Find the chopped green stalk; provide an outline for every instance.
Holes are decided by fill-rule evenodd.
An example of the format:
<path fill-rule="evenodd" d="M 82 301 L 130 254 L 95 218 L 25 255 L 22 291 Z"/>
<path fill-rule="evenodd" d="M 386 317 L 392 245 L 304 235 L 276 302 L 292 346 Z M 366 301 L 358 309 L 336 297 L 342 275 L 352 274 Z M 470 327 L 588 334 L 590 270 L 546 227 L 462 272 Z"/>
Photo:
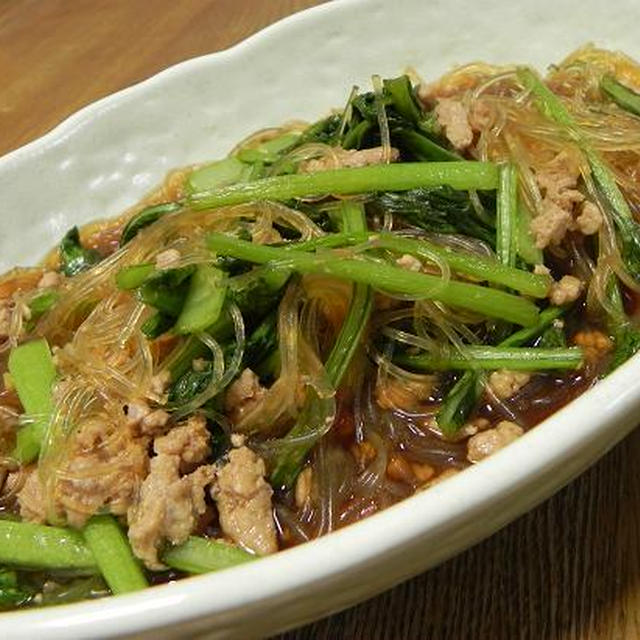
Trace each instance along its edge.
<path fill-rule="evenodd" d="M 156 270 L 154 264 L 150 263 L 142 263 L 122 268 L 116 275 L 116 283 L 119 289 L 126 290 L 132 290 L 141 286 Z"/>
<path fill-rule="evenodd" d="M 539 298 L 547 297 L 551 280 L 549 276 L 535 274 L 498 263 L 493 260 L 467 253 L 462 253 L 447 247 L 438 246 L 423 239 L 418 240 L 406 238 L 389 233 L 383 232 L 370 236 L 371 245 L 403 254 L 410 254 L 426 260 L 432 261 L 432 256 L 436 256 L 448 264 L 452 270 L 458 273 L 475 277 L 496 284 L 503 285 L 516 290 L 523 294 Z"/>
<path fill-rule="evenodd" d="M 101 515 L 90 518 L 83 531 L 85 540 L 104 578 L 114 595 L 122 594 L 140 590 L 147 587 L 148 583 L 138 561 L 133 554 L 126 536 L 113 516 L 109 515 Z"/>
<path fill-rule="evenodd" d="M 203 331 L 217 321 L 220 316 L 225 301 L 227 288 L 224 282 L 225 273 L 208 264 L 201 264 L 197 268 L 190 281 L 189 290 L 182 309 L 175 324 L 175 331 L 179 334 L 197 333 Z"/>
<path fill-rule="evenodd" d="M 228 157 L 194 170 L 187 178 L 185 182 L 185 190 L 189 193 L 196 193 L 204 190 L 221 188 L 244 182 L 250 178 L 252 172 L 252 168 L 251 164 L 247 164 L 235 157 Z"/>
<path fill-rule="evenodd" d="M 640 226 L 635 220 L 628 204 L 618 186 L 614 175 L 583 133 L 559 97 L 555 95 L 533 71 L 527 68 L 519 68 L 518 76 L 525 87 L 533 93 L 540 111 L 548 118 L 565 129 L 567 134 L 576 142 L 588 159 L 595 182 L 607 206 L 618 232 L 618 239 L 626 268 L 635 279 L 640 278 Z"/>
<path fill-rule="evenodd" d="M 543 254 L 542 250 L 536 247 L 533 235 L 531 231 L 531 222 L 532 218 L 530 210 L 522 200 L 519 200 L 516 221 L 516 236 L 517 252 L 521 259 L 530 265 L 543 264 Z"/>
<path fill-rule="evenodd" d="M 276 461 L 270 478 L 273 485 L 279 487 L 291 487 L 301 470 L 307 455 L 318 439 L 303 438 L 311 432 L 317 432 L 319 437 L 330 427 L 330 412 L 332 405 L 312 390 L 295 425 L 285 437 L 284 442 L 291 441 L 293 445 L 283 447 L 280 455 Z M 373 292 L 371 287 L 362 283 L 354 285 L 352 299 L 345 319 L 325 364 L 325 370 L 333 388 L 337 389 L 341 383 L 356 351 L 359 347 L 368 324 L 373 302 Z M 367 231 L 366 219 L 363 207 L 355 203 L 345 202 L 340 206 L 343 215 L 341 227 L 346 232 Z"/>
<path fill-rule="evenodd" d="M 458 429 L 462 427 L 477 404 L 483 390 L 483 382 L 477 371 L 468 370 L 464 372 L 448 393 L 437 414 L 437 422 L 444 434 L 450 437 L 454 435 Z M 560 307 L 549 307 L 540 313 L 538 321 L 535 325 L 521 329 L 512 334 L 500 343 L 500 347 L 517 347 L 525 344 L 543 333 L 558 318 L 564 313 L 564 309 Z"/>
<path fill-rule="evenodd" d="M 619 82 L 612 75 L 606 75 L 601 79 L 600 86 L 601 90 L 605 93 L 619 106 L 623 109 L 635 115 L 640 116 L 640 95 Z"/>
<path fill-rule="evenodd" d="M 395 359 L 398 363 L 411 369 L 426 371 L 473 370 L 481 369 L 492 370 L 504 368 L 511 370 L 532 371 L 562 369 L 575 369 L 581 367 L 583 360 L 583 352 L 579 347 L 561 348 L 528 348 L 475 345 L 461 347 L 461 350 L 443 348 L 439 352 L 415 355 L 398 355 Z"/>
<path fill-rule="evenodd" d="M 182 204 L 175 202 L 168 202 L 147 207 L 132 217 L 123 228 L 119 244 L 122 246 L 131 240 L 144 228 L 152 224 L 168 213 L 172 213 L 182 209 Z"/>
<path fill-rule="evenodd" d="M 540 335 L 565 313 L 565 308 L 557 306 L 551 306 L 540 312 L 537 323 L 530 327 L 523 328 L 515 332 L 500 342 L 499 346 L 504 347 L 516 347 L 521 346 L 534 339 Z"/>
<path fill-rule="evenodd" d="M 64 275 L 71 277 L 91 267 L 100 260 L 99 254 L 94 250 L 82 248 L 78 228 L 74 226 L 67 233 L 63 238 L 60 244 L 59 251 L 61 264 L 60 269 Z"/>
<path fill-rule="evenodd" d="M 34 460 L 39 452 L 53 407 L 52 386 L 56 376 L 56 371 L 48 344 L 45 339 L 38 339 L 15 347 L 10 353 L 8 363 L 8 369 L 17 392 L 26 414 L 34 420 L 19 430 L 14 455 L 21 463 L 26 464 Z"/>
<path fill-rule="evenodd" d="M 193 209 L 206 209 L 261 200 L 287 201 L 294 198 L 320 196 L 331 194 L 347 195 L 377 191 L 399 191 L 422 187 L 448 185 L 456 189 L 468 189 L 489 190 L 497 188 L 498 174 L 495 164 L 482 162 L 461 161 L 454 162 L 404 163 L 332 170 L 306 174 L 277 176 L 221 188 L 205 185 L 201 191 L 192 193 L 188 199 Z"/>
<path fill-rule="evenodd" d="M 429 138 L 414 131 L 410 130 L 399 130 L 394 133 L 394 138 L 399 139 L 403 146 L 407 148 L 419 161 L 433 161 L 444 162 L 461 161 L 461 156 L 440 146 Z"/>
<path fill-rule="evenodd" d="M 89 573 L 96 572 L 96 562 L 91 551 L 87 546 L 81 534 L 73 530 L 24 522 L 5 520 L 0 520 L 0 564 L 27 569 L 50 570 L 60 569 L 85 571 Z"/>
<path fill-rule="evenodd" d="M 551 91 L 551 90 L 532 69 L 525 67 L 520 67 L 517 71 L 518 77 L 526 89 L 532 93 L 537 103 L 538 108 L 542 112 L 544 116 L 562 126 L 567 128 L 567 132 L 575 139 L 580 139 L 581 135 L 576 130 L 576 123 L 559 97 Z"/>
<path fill-rule="evenodd" d="M 383 84 L 384 89 L 391 99 L 393 105 L 401 116 L 416 126 L 418 126 L 423 117 L 422 112 L 415 99 L 410 79 L 407 75 L 403 75 L 390 79 L 384 79 Z"/>
<path fill-rule="evenodd" d="M 260 557 L 247 552 L 240 548 L 222 541 L 191 536 L 184 543 L 167 549 L 162 556 L 162 561 L 171 568 L 191 574 L 201 574 L 224 569 L 255 560 Z"/>
<path fill-rule="evenodd" d="M 401 268 L 366 259 L 347 258 L 327 252 L 318 255 L 291 251 L 282 248 L 253 244 L 221 233 L 210 233 L 207 240 L 209 248 L 220 255 L 230 255 L 248 261 L 262 264 L 280 262 L 285 268 L 304 273 L 319 273 L 372 286 L 380 289 L 424 299 L 432 299 L 480 313 L 490 317 L 498 317 L 525 326 L 534 324 L 539 316 L 535 305 L 530 301 L 502 291 L 458 281 L 444 281 L 436 276 L 408 271 Z"/>
<path fill-rule="evenodd" d="M 496 238 L 496 251 L 499 261 L 504 265 L 515 266 L 517 247 L 516 240 L 516 233 L 517 227 L 516 223 L 518 200 L 518 180 L 516 166 L 510 163 L 506 163 L 500 167 L 500 181 L 498 186 L 497 199 Z"/>
<path fill-rule="evenodd" d="M 337 248 L 362 244 L 369 242 L 373 248 L 379 248 L 410 255 L 432 262 L 434 256 L 446 262 L 453 271 L 497 284 L 503 285 L 527 295 L 539 298 L 547 297 L 551 280 L 549 276 L 541 275 L 503 265 L 493 260 L 468 253 L 459 252 L 447 247 L 440 246 L 423 239 L 406 238 L 392 233 L 384 232 L 369 234 L 361 232 L 331 234 L 303 242 L 285 245 L 287 249 L 311 251 L 321 249 Z"/>
<path fill-rule="evenodd" d="M 541 348 L 567 348 L 567 342 L 565 334 L 562 326 L 550 325 L 542 334 L 536 344 L 536 347 Z"/>

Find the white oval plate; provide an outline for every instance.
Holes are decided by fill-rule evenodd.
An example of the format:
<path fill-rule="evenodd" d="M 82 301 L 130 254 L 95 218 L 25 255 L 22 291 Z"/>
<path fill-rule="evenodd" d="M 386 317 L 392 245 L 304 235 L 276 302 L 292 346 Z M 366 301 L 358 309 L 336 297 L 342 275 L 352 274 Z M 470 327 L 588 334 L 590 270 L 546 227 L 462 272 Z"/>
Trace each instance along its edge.
<path fill-rule="evenodd" d="M 533 3 L 463 0 L 341 0 L 292 16 L 231 49 L 182 63 L 148 80 L 87 107 L 42 138 L 0 159 L 0 272 L 17 263 L 34 263 L 73 224 L 113 215 L 131 205 L 160 180 L 170 168 L 221 156 L 248 132 L 293 118 L 316 119 L 343 101 L 351 84 L 367 85 L 371 74 L 393 75 L 410 65 L 430 79 L 458 64 L 481 59 L 492 63 L 528 62 L 543 68 L 589 40 L 637 55 L 638 4 L 633 0 L 618 1 L 615 8 L 598 0 L 539 0 Z M 47 640 L 128 635 L 139 637 L 259 637 L 309 621 L 360 601 L 424 570 L 484 538 L 553 493 L 597 459 L 633 427 L 640 400 L 640 360 L 636 357 L 586 394 L 494 457 L 431 489 L 366 520 L 321 539 L 241 567 L 150 589 L 142 593 L 49 609 L 0 614 L 0 637 Z"/>

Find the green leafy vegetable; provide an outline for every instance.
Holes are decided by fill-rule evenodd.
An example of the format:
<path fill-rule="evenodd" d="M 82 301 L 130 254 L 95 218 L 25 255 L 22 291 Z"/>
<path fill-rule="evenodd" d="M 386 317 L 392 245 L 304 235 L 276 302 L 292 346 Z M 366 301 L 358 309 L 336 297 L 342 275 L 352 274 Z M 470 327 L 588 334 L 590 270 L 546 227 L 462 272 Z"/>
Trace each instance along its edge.
<path fill-rule="evenodd" d="M 273 485 L 280 487 L 291 487 L 299 474 L 307 454 L 317 441 L 317 438 L 300 439 L 311 432 L 322 434 L 331 426 L 332 418 L 331 412 L 332 404 L 324 398 L 320 398 L 314 389 L 308 392 L 305 404 L 294 426 L 284 439 L 285 446 L 275 463 L 270 478 Z M 338 388 L 358 347 L 368 324 L 373 302 L 373 293 L 371 287 L 361 283 L 354 286 L 352 299 L 345 319 L 325 364 L 327 376 L 333 388 Z M 349 232 L 367 231 L 366 219 L 362 205 L 346 202 L 341 205 L 343 231 Z"/>
<path fill-rule="evenodd" d="M 213 369 L 210 361 L 204 361 L 202 368 L 198 370 L 190 369 L 182 374 L 170 388 L 168 398 L 170 404 L 178 406 L 184 404 L 203 391 L 207 386 L 213 373 Z"/>
<path fill-rule="evenodd" d="M 244 203 L 259 200 L 269 200 L 284 201 L 296 198 L 322 196 L 329 194 L 347 195 L 377 191 L 400 191 L 418 188 L 447 185 L 455 189 L 491 190 L 497 188 L 498 174 L 494 164 L 481 162 L 460 161 L 455 162 L 401 163 L 332 170 L 313 173 L 269 177 L 260 180 L 218 188 L 214 185 L 204 184 L 201 191 L 192 193 L 188 198 L 190 205 L 195 209 L 205 209 Z"/>
<path fill-rule="evenodd" d="M 200 264 L 191 277 L 188 291 L 181 310 L 175 324 L 175 331 L 179 334 L 197 333 L 203 331 L 217 321 L 220 316 L 225 301 L 227 289 L 224 280 L 225 274 L 217 268 L 207 264 Z"/>
<path fill-rule="evenodd" d="M 619 82 L 612 75 L 606 75 L 601 79 L 600 86 L 601 90 L 607 95 L 619 106 L 626 111 L 636 115 L 640 116 L 640 94 L 632 90 Z"/>
<path fill-rule="evenodd" d="M 497 201 L 496 232 L 496 252 L 499 260 L 503 265 L 514 266 L 516 262 L 517 250 L 517 238 L 516 233 L 517 229 L 518 193 L 518 187 L 517 168 L 512 164 L 508 163 L 500 167 L 500 180 L 498 188 Z"/>
<path fill-rule="evenodd" d="M 363 258 L 347 258 L 327 252 L 315 255 L 271 246 L 254 245 L 220 233 L 210 233 L 206 241 L 210 249 L 220 255 L 230 255 L 246 260 L 263 264 L 279 262 L 301 273 L 320 273 L 376 287 L 388 291 L 429 299 L 433 299 L 481 313 L 490 317 L 498 317 L 522 325 L 536 324 L 538 311 L 534 304 L 527 300 L 505 292 L 453 280 L 446 282 L 438 277 L 409 271 Z"/>
<path fill-rule="evenodd" d="M 100 261 L 100 256 L 97 251 L 83 248 L 81 244 L 78 228 L 74 226 L 67 233 L 63 238 L 60 244 L 59 250 L 61 266 L 60 269 L 64 275 L 70 277 L 90 268 L 95 264 Z"/>
<path fill-rule="evenodd" d="M 105 580 L 114 595 L 141 590 L 149 586 L 138 561 L 134 556 L 126 536 L 112 515 L 99 515 L 91 518 L 85 526 L 83 532 L 84 538 Z"/>
<path fill-rule="evenodd" d="M 544 264 L 542 250 L 536 247 L 533 235 L 531 231 L 531 222 L 532 218 L 531 213 L 523 201 L 519 199 L 516 215 L 516 243 L 518 256 L 525 262 L 530 265 Z"/>
<path fill-rule="evenodd" d="M 462 234 L 482 240 L 491 246 L 495 246 L 495 230 L 477 218 L 467 192 L 459 191 L 446 187 L 420 188 L 396 193 L 390 192 L 382 193 L 374 197 L 367 205 L 374 212 L 387 212 L 401 217 L 410 224 L 430 232 L 446 234 Z"/>
<path fill-rule="evenodd" d="M 469 370 L 485 369 L 492 370 L 505 368 L 511 370 L 537 371 L 551 369 L 577 369 L 583 364 L 583 356 L 582 349 L 578 347 L 560 348 L 530 348 L 477 345 L 468 345 L 459 350 L 452 348 L 441 348 L 438 352 L 414 355 L 400 354 L 394 359 L 400 364 L 414 370 L 428 371 Z"/>
<path fill-rule="evenodd" d="M 175 322 L 175 318 L 169 315 L 167 315 L 161 312 L 156 312 L 145 321 L 141 327 L 141 330 L 148 339 L 154 339 L 165 333 L 171 329 Z"/>
<path fill-rule="evenodd" d="M 29 602 L 33 595 L 31 591 L 23 588 L 19 585 L 17 575 L 15 571 L 9 570 L 4 568 L 0 568 L 0 610 L 15 608 L 25 604 Z"/>
<path fill-rule="evenodd" d="M 231 156 L 222 160 L 216 161 L 194 170 L 187 178 L 185 184 L 185 190 L 189 193 L 196 193 L 208 189 L 228 187 L 227 186 L 245 182 L 251 178 L 253 169 L 251 164 L 246 163 L 235 157 Z"/>
<path fill-rule="evenodd" d="M 130 219 L 124 227 L 120 239 L 120 246 L 123 246 L 137 235 L 139 231 L 155 222 L 168 213 L 172 213 L 181 209 L 182 205 L 176 202 L 169 202 L 150 206 L 145 208 Z"/>
<path fill-rule="evenodd" d="M 38 339 L 20 345 L 12 350 L 9 356 L 8 367 L 15 387 L 26 414 L 32 418 L 32 422 L 20 429 L 17 434 L 17 439 L 14 456 L 25 465 L 37 457 L 53 409 L 52 386 L 56 377 L 56 371 L 48 344 L 45 339 Z"/>
<path fill-rule="evenodd" d="M 133 265 L 120 269 L 116 275 L 116 283 L 119 289 L 126 290 L 132 290 L 137 288 L 144 284 L 147 279 L 157 272 L 153 263 L 141 263 L 139 264 Z"/>
<path fill-rule="evenodd" d="M 5 520 L 0 520 L 0 563 L 14 567 L 32 569 L 71 569 L 81 572 L 94 573 L 96 569 L 96 563 L 92 553 L 86 545 L 81 534 L 73 530 L 30 523 Z"/>
<path fill-rule="evenodd" d="M 437 414 L 437 423 L 445 435 L 451 437 L 462 427 L 477 404 L 484 387 L 483 382 L 477 370 L 470 370 L 464 372 L 449 391 L 442 404 Z M 564 313 L 564 309 L 560 307 L 549 307 L 540 313 L 537 324 L 528 327 L 522 328 L 501 341 L 500 346 L 505 348 L 518 347 L 526 344 L 535 339 L 547 329 Z"/>
<path fill-rule="evenodd" d="M 137 290 L 137 295 L 141 301 L 155 308 L 159 311 L 170 316 L 179 317 L 188 295 L 190 278 L 195 271 L 195 266 L 186 266 L 177 268 L 160 271 L 147 278 Z"/>
<path fill-rule="evenodd" d="M 277 313 L 275 309 L 266 315 L 262 321 L 251 334 L 248 338 L 245 345 L 244 360 L 244 366 L 253 369 L 278 347 L 277 318 Z"/>
<path fill-rule="evenodd" d="M 192 574 L 201 574 L 224 569 L 255 560 L 260 557 L 222 541 L 191 536 L 187 541 L 178 546 L 168 548 L 162 556 L 163 562 L 172 568 Z"/>

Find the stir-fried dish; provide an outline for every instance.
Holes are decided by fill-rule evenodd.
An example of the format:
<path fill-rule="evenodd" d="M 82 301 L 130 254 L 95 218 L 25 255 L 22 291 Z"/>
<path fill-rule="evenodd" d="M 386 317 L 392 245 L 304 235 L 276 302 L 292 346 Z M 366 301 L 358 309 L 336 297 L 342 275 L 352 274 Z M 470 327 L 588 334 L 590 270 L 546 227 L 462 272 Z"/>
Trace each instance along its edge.
<path fill-rule="evenodd" d="M 345 107 L 310 125 L 297 122 L 255 133 L 223 159 L 170 172 L 163 185 L 118 219 L 71 229 L 39 267 L 12 269 L 0 282 L 0 608 L 53 604 L 132 591 L 154 584 L 254 560 L 353 523 L 480 462 L 512 442 L 630 358 L 640 346 L 636 307 L 640 285 L 640 67 L 623 55 L 585 47 L 551 70 L 545 80 L 528 67 L 463 66 L 429 85 L 408 74 L 389 80 L 373 76 L 371 91 L 351 90 Z"/>

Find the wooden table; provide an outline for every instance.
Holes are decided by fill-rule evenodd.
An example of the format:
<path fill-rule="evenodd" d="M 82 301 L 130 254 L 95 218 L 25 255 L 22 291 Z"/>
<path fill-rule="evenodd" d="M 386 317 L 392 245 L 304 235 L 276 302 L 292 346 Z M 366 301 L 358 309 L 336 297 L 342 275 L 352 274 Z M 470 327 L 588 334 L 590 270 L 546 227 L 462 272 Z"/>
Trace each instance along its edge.
<path fill-rule="evenodd" d="M 597 465 L 546 503 L 482 543 L 441 566 L 359 606 L 285 635 L 281 639 L 370 639 L 423 638 L 433 640 L 513 640 L 518 639 L 611 640 L 640 638 L 640 433 L 635 433 L 605 456 Z M 57 0 L 3 0 L 0 7 L 0 155 L 31 140 L 85 104 L 146 77 L 177 61 L 226 47 L 291 12 L 318 3 L 311 0 Z"/>

